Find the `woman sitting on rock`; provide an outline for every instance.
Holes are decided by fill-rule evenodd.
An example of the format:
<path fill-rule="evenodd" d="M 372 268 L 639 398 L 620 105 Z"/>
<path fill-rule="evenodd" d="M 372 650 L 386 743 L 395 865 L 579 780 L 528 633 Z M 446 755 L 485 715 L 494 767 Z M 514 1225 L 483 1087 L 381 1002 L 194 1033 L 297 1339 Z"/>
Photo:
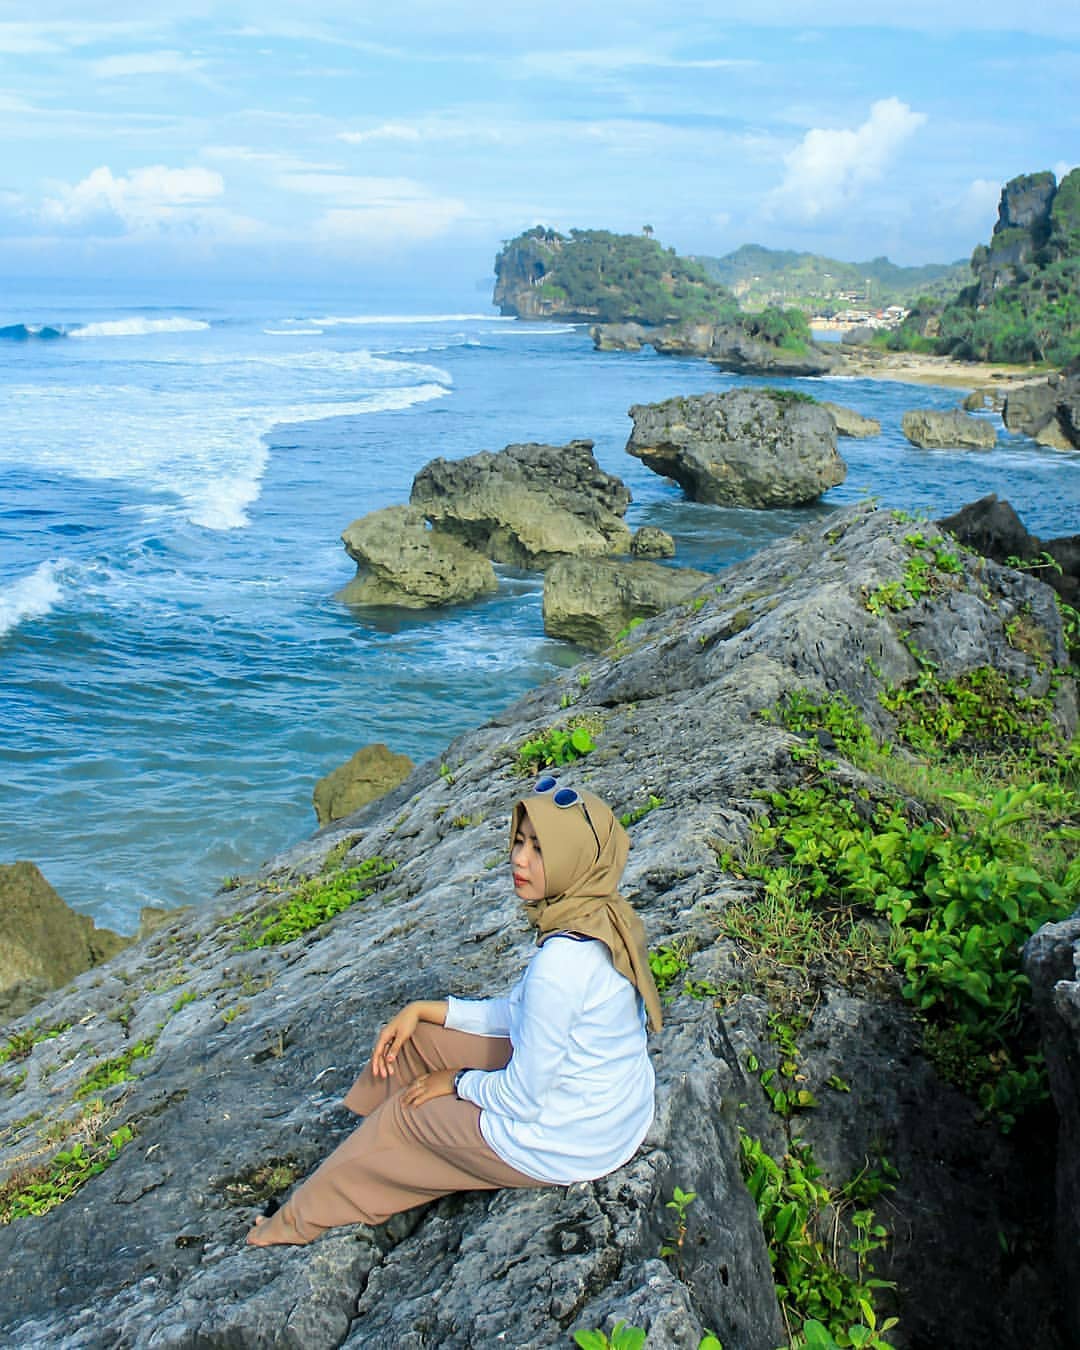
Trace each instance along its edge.
<path fill-rule="evenodd" d="M 598 1178 L 629 1161 L 652 1121 L 654 1078 L 646 1047 L 646 1018 L 653 1031 L 662 1025 L 659 1000 L 648 962 L 643 923 L 616 890 L 629 849 L 627 834 L 603 802 L 544 777 L 513 812 L 510 857 L 514 888 L 538 934 L 539 949 L 507 997 L 411 1002 L 381 1029 L 369 1064 L 344 1100 L 364 1121 L 271 1218 L 257 1220 L 247 1239 L 252 1245 L 306 1244 L 333 1226 L 356 1223 L 379 1224 L 395 1214 L 455 1191 L 557 1185 Z"/>

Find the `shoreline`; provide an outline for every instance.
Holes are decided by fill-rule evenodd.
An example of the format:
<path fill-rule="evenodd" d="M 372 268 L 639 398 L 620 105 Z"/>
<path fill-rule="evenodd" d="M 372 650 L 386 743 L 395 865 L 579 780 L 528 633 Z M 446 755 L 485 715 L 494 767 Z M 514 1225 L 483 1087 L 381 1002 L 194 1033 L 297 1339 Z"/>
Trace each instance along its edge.
<path fill-rule="evenodd" d="M 1032 365 L 1010 365 L 957 360 L 952 357 L 918 353 L 888 352 L 869 348 L 840 352 L 841 364 L 834 373 L 860 378 L 878 379 L 904 383 L 934 385 L 992 392 L 1004 386 L 1014 388 L 1045 380 L 1050 370 Z"/>

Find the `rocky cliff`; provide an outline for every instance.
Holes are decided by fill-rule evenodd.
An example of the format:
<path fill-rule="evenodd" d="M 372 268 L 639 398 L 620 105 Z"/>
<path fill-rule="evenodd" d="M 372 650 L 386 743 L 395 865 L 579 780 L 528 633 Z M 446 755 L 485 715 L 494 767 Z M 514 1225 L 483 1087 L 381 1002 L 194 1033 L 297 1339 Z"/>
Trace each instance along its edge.
<path fill-rule="evenodd" d="M 861 507 L 815 519 L 796 535 L 720 575 L 712 593 L 644 623 L 619 642 L 455 741 L 390 794 L 297 847 L 77 982 L 9 1029 L 0 1100 L 2 1342 L 16 1346 L 248 1348 L 567 1346 L 573 1329 L 638 1324 L 654 1346 L 693 1349 L 710 1328 L 728 1350 L 772 1350 L 811 1319 L 866 1327 L 860 1296 L 900 1322 L 884 1338 L 908 1350 L 981 1343 L 1064 1350 L 1060 1292 L 1079 1287 L 1076 1244 L 1054 1248 L 1056 1131 L 1017 963 L 1023 925 L 1069 918 L 1068 888 L 1052 845 L 1074 805 L 1066 746 L 1077 725 L 1076 693 L 1053 593 L 1036 580 L 965 551 L 929 526 Z M 453 1197 L 375 1230 L 346 1228 L 305 1249 L 254 1250 L 240 1244 L 254 1213 L 312 1167 L 350 1128 L 339 1102 L 384 1019 L 407 999 L 450 991 L 473 996 L 507 987 L 531 946 L 504 872 L 510 805 L 570 727 L 586 727 L 593 750 L 561 772 L 605 796 L 625 818 L 633 841 L 624 889 L 644 917 L 667 1007 L 665 1031 L 651 1043 L 657 1075 L 657 1118 L 637 1158 L 607 1179 L 566 1189 Z M 1059 776 L 1021 804 L 981 796 L 1003 745 L 1013 774 L 1032 763 Z M 1067 1001 L 1044 997 L 1039 1012 L 1059 1043 L 1050 1085 L 1078 1043 Z M 981 966 L 976 914 L 1009 929 L 990 967 Z M 925 961 L 932 936 L 963 979 L 944 987 Z M 999 1028 L 972 995 L 1013 999 Z M 1046 978 L 1076 958 L 1062 932 Z M 1017 898 L 1013 920 L 984 908 L 997 893 Z M 1020 839 L 1003 816 L 1023 808 L 1033 826 Z M 961 856 L 973 891 L 949 898 Z M 789 1288 L 781 1317 L 773 1274 Z"/>

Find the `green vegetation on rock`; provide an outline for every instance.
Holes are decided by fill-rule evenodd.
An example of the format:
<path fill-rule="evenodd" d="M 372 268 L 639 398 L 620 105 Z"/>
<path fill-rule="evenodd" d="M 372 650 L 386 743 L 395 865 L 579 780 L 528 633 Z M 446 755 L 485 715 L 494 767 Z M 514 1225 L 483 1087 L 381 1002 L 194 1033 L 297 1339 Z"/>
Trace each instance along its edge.
<path fill-rule="evenodd" d="M 103 1171 L 134 1136 L 132 1128 L 126 1125 L 112 1132 L 107 1139 L 96 1143 L 76 1143 L 69 1149 L 57 1153 L 48 1164 L 14 1173 L 0 1186 L 0 1224 L 6 1224 L 18 1219 L 46 1214 L 69 1198 L 95 1175 Z"/>
<path fill-rule="evenodd" d="M 931 351 L 966 359 L 1020 363 L 1033 361 L 1063 365 L 1080 355 L 1080 170 L 1074 170 L 1058 185 L 1050 172 L 1014 178 L 1003 188 L 1001 212 L 989 244 L 976 247 L 971 260 L 972 282 L 947 304 L 924 295 L 901 327 L 879 340 L 890 349 Z"/>
<path fill-rule="evenodd" d="M 505 244 L 496 259 L 496 301 L 504 312 L 523 312 L 513 301 L 515 291 L 535 299 L 535 316 L 573 316 L 605 323 L 631 321 L 654 326 L 693 320 L 715 323 L 735 321 L 738 315 L 738 303 L 726 289 L 711 281 L 698 263 L 682 258 L 646 235 L 624 235 L 601 230 L 571 230 L 568 236 L 539 225 Z"/>
<path fill-rule="evenodd" d="M 381 857 L 373 857 L 365 860 L 357 866 L 326 875 L 317 876 L 304 883 L 283 903 L 261 918 L 242 945 L 249 948 L 271 946 L 287 943 L 320 926 L 336 915 L 373 893 L 374 887 L 364 884 L 394 870 L 396 863 Z"/>
<path fill-rule="evenodd" d="M 1018 692 L 982 682 L 966 709 L 963 733 L 938 714 L 952 696 L 930 697 L 934 676 L 926 671 L 918 682 L 926 694 L 909 706 L 925 710 L 897 728 L 912 749 L 901 752 L 878 740 L 846 699 L 813 701 L 803 692 L 781 705 L 776 714 L 789 728 L 803 734 L 829 733 L 841 755 L 879 780 L 888 796 L 842 784 L 815 744 L 794 757 L 807 768 L 806 785 L 767 794 L 768 816 L 755 828 L 756 844 L 766 857 L 745 867 L 775 888 L 779 879 L 812 924 L 818 914 L 881 915 L 892 930 L 891 958 L 902 978 L 902 991 L 924 1020 L 926 1050 L 944 1075 L 974 1095 L 1003 1128 L 1046 1097 L 1046 1083 L 1021 955 L 1024 942 L 1043 924 L 1068 917 L 1080 888 L 1080 859 L 1075 856 L 1080 810 L 1080 742 L 1056 743 L 1041 700 L 1029 721 L 1017 716 Z M 963 689 L 969 680 L 940 681 L 941 690 Z M 897 691 L 884 691 L 883 704 L 897 704 Z"/>

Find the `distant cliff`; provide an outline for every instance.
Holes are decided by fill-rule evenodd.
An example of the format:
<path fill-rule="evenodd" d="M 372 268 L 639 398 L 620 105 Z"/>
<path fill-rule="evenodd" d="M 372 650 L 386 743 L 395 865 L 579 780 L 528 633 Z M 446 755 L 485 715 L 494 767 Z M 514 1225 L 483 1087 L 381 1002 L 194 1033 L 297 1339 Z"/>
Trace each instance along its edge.
<path fill-rule="evenodd" d="M 707 276 L 702 266 L 667 249 L 649 235 L 626 235 L 597 230 L 572 230 L 568 236 L 539 225 L 505 244 L 496 257 L 494 302 L 502 314 L 519 317 L 606 323 L 631 321 L 655 327 L 690 320 L 721 322 L 739 314 L 735 296 Z"/>
<path fill-rule="evenodd" d="M 971 260 L 972 282 L 945 306 L 924 300 L 889 340 L 890 347 L 918 347 L 967 359 L 1017 362 L 1044 361 L 1063 366 L 1080 355 L 1080 169 L 1073 170 L 1058 184 L 1050 171 L 1021 176 L 1007 182 L 1002 190 L 998 217 L 989 244 L 976 246 Z"/>

